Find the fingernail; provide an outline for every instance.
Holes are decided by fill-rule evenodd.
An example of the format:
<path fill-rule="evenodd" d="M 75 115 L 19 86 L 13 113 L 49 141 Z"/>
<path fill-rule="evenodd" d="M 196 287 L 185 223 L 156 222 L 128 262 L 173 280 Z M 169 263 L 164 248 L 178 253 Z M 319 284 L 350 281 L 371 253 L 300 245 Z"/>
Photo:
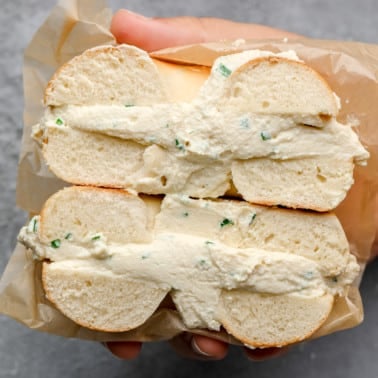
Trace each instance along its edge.
<path fill-rule="evenodd" d="M 191 341 L 191 346 L 194 352 L 203 356 L 210 357 L 211 357 L 211 355 L 201 350 L 196 341 L 194 337 L 193 337 Z"/>

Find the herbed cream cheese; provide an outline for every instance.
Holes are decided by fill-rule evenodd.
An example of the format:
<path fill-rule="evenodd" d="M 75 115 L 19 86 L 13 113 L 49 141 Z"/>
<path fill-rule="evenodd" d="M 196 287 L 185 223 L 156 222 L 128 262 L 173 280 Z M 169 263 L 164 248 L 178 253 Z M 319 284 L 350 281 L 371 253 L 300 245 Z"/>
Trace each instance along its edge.
<path fill-rule="evenodd" d="M 289 113 L 283 108 L 283 113 L 265 110 L 252 112 L 249 102 L 253 96 L 247 93 L 242 99 L 244 105 L 240 105 L 240 98 L 229 93 L 232 81 L 232 73 L 253 59 L 269 56 L 283 57 L 298 62 L 298 58 L 293 51 L 276 54 L 264 51 L 253 50 L 221 57 L 215 61 L 209 78 L 201 88 L 196 98 L 190 102 L 162 103 L 144 107 L 133 103 L 113 105 L 65 105 L 47 108 L 41 123 L 34 127 L 34 136 L 48 149 L 49 135 L 63 141 L 64 131 L 73 130 L 114 137 L 120 140 L 124 152 L 130 145 L 129 161 L 138 162 L 138 168 L 125 172 L 110 185 L 117 187 L 130 188 L 138 192 L 151 194 L 172 193 L 185 193 L 198 198 L 216 198 L 228 192 L 234 175 L 238 175 L 240 162 L 246 162 L 251 169 L 262 159 L 268 159 L 275 162 L 301 160 L 315 158 L 345 161 L 350 171 L 351 162 L 364 165 L 369 155 L 360 143 L 350 125 L 342 125 L 333 117 L 323 117 L 311 113 L 311 109 Z M 86 147 L 82 155 L 76 150 L 72 152 L 72 161 L 87 160 L 90 147 Z M 87 169 L 78 166 L 74 177 L 62 177 L 68 181 L 83 183 L 80 175 Z M 328 182 L 320 189 L 340 201 L 341 196 L 337 196 Z M 54 166 L 65 175 L 58 152 L 52 159 Z M 342 177 L 339 184 L 342 194 L 348 189 L 351 181 Z M 109 180 L 100 175 L 99 185 L 105 185 Z M 248 194 L 236 187 L 243 198 L 249 198 Z M 315 175 L 309 174 L 309 180 L 317 181 Z M 272 93 L 279 106 L 278 94 Z M 85 140 L 88 133 L 77 138 Z M 63 156 L 71 155 L 64 149 Z M 60 151 L 58 142 L 54 149 Z"/>
<path fill-rule="evenodd" d="M 149 194 L 172 193 L 186 193 L 198 198 L 222 196 L 229 189 L 236 164 L 240 162 L 253 163 L 254 159 L 267 158 L 277 162 L 288 160 L 314 158 L 330 159 L 364 164 L 369 155 L 359 142 L 357 136 L 349 126 L 340 124 L 334 119 L 328 120 L 322 128 L 303 125 L 298 123 L 295 117 L 246 113 L 224 113 L 215 107 L 202 107 L 196 103 L 166 104 L 148 107 L 128 107 L 116 105 L 76 106 L 70 105 L 53 109 L 46 112 L 45 120 L 35 130 L 42 140 L 49 140 L 49 130 L 53 128 L 71 128 L 110 136 L 134 143 L 133 148 L 139 147 L 140 162 L 141 168 L 125 175 L 121 184 L 125 187 Z"/>
<path fill-rule="evenodd" d="M 208 165 L 218 162 L 228 165 L 233 161 L 267 157 L 280 160 L 321 156 L 338 157 L 346 159 L 352 159 L 357 163 L 364 163 L 368 157 L 368 153 L 359 142 L 357 136 L 349 125 L 342 125 L 333 117 L 327 117 L 319 124 L 311 123 L 319 115 L 302 113 L 278 114 L 274 111 L 260 112 L 245 111 L 236 104 L 230 108 L 223 103 L 224 97 L 223 90 L 228 86 L 230 74 L 249 62 L 257 58 L 273 56 L 285 58 L 292 61 L 301 62 L 294 51 L 287 51 L 275 54 L 269 51 L 251 50 L 219 57 L 214 63 L 209 77 L 194 100 L 190 102 L 166 103 L 147 106 L 139 106 L 135 104 L 75 106 L 71 104 L 48 108 L 40 124 L 35 128 L 43 131 L 49 127 L 69 127 L 112 136 L 139 143 L 146 148 L 150 146 L 158 146 L 169 152 L 177 160 Z"/>
<path fill-rule="evenodd" d="M 35 259 L 60 262 L 64 260 L 66 268 L 77 267 L 78 261 L 85 261 L 87 267 L 93 265 L 93 271 L 106 270 L 115 275 L 126 275 L 135 280 L 154 282 L 158 287 L 169 288 L 172 298 L 183 317 L 184 321 L 188 327 L 202 327 L 218 330 L 221 325 L 215 315 L 221 291 L 237 289 L 275 295 L 281 294 L 316 298 L 330 292 L 334 295 L 343 293 L 346 285 L 351 284 L 358 270 L 356 263 L 351 261 L 346 269 L 346 273 L 337 277 L 326 276 L 316 261 L 298 255 L 255 248 L 237 248 L 225 243 L 213 233 L 211 239 L 202 236 L 170 231 L 169 225 L 165 227 L 162 221 L 155 229 L 153 241 L 149 243 L 133 243 L 121 244 L 110 241 L 102 234 L 89 232 L 86 237 L 79 239 L 67 230 L 66 236 L 44 243 L 40 241 L 38 233 L 40 220 L 38 216 L 32 219 L 29 224 L 20 231 L 19 240 L 25 245 L 33 250 Z M 234 227 L 231 217 L 222 220 L 219 224 L 220 228 Z M 184 212 L 180 217 L 189 217 Z"/>
<path fill-rule="evenodd" d="M 69 105 L 53 109 L 47 112 L 41 127 L 70 127 L 108 135 L 136 142 L 146 147 L 153 145 L 160 146 L 179 159 L 184 159 L 190 162 L 203 162 L 209 164 L 215 161 L 226 163 L 233 161 L 267 157 L 279 160 L 326 156 L 336 156 L 343 159 L 351 158 L 357 163 L 363 163 L 368 157 L 368 153 L 359 142 L 357 136 L 349 126 L 340 124 L 333 118 L 324 122 L 324 128 L 319 128 L 299 123 L 295 115 L 291 116 L 268 115 L 249 113 L 241 114 L 229 112 L 225 114 L 215 107 L 203 109 L 199 104 L 182 103 L 154 105 L 150 107 L 111 105 L 79 106 Z"/>

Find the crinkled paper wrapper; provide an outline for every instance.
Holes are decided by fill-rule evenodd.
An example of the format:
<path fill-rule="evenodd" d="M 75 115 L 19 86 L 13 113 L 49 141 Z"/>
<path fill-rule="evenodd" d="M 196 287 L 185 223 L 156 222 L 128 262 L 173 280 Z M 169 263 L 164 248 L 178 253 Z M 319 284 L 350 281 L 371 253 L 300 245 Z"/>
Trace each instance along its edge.
<path fill-rule="evenodd" d="M 278 51 L 294 49 L 301 58 L 323 75 L 341 99 L 342 109 L 340 116 L 341 121 L 356 119 L 361 123 L 357 129 L 360 139 L 371 155 L 367 167 L 357 167 L 355 171 L 355 183 L 345 201 L 335 210 L 345 229 L 352 251 L 358 258 L 362 267 L 369 260 L 375 235 L 374 219 L 378 174 L 378 133 L 375 126 L 378 121 L 378 46 L 359 43 L 303 39 L 294 41 L 245 41 L 210 43 L 163 50 L 152 55 L 164 59 L 183 63 L 210 66 L 218 55 L 254 48 Z M 61 0 L 34 37 L 25 54 L 24 79 L 25 107 L 24 121 L 25 125 L 20 160 L 17 190 L 17 200 L 20 207 L 31 213 L 38 213 L 45 200 L 53 193 L 65 185 L 51 174 L 43 163 L 39 149 L 31 139 L 31 126 L 37 123 L 43 112 L 42 100 L 45 86 L 56 69 L 69 59 L 92 47 L 103 44 L 116 44 L 109 30 L 111 11 L 104 0 Z M 142 326 L 132 331 L 121 333 L 96 332 L 79 326 L 64 316 L 51 305 L 44 295 L 40 277 L 41 263 L 33 261 L 31 253 L 18 244 L 0 281 L 0 311 L 31 328 L 59 335 L 100 341 L 121 340 L 151 341 L 168 339 L 187 330 L 177 311 L 162 307 Z M 363 320 L 363 314 L 357 281 L 346 298 L 337 299 L 330 317 L 313 338 L 355 326 Z M 190 330 L 196 333 L 206 334 L 233 343 L 238 342 L 224 332 L 214 333 L 203 330 Z"/>

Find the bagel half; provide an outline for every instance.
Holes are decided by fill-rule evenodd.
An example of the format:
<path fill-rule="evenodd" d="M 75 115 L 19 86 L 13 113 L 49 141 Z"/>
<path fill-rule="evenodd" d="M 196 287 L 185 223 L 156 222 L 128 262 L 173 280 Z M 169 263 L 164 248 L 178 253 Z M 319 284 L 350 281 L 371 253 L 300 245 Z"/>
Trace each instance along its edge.
<path fill-rule="evenodd" d="M 198 200 L 180 195 L 168 195 L 163 198 L 136 195 L 120 190 L 85 187 L 70 187 L 54 194 L 46 203 L 40 215 L 34 218 L 20 232 L 19 241 L 33 250 L 35 258 L 43 261 L 43 284 L 47 297 L 64 314 L 80 325 L 101 331 L 118 332 L 133 329 L 147 321 L 167 295 L 171 297 L 187 328 L 218 330 L 223 327 L 240 341 L 252 347 L 282 346 L 307 338 L 321 326 L 331 311 L 335 297 L 345 295 L 359 270 L 354 257 L 350 254 L 347 241 L 341 226 L 334 215 L 265 207 L 234 200 Z"/>
<path fill-rule="evenodd" d="M 230 192 L 230 188 L 235 187 L 237 195 L 252 203 L 327 211 L 333 209 L 342 201 L 353 182 L 353 171 L 355 164 L 365 164 L 368 154 L 349 125 L 342 125 L 336 121 L 340 102 L 323 78 L 291 52 L 276 54 L 258 51 L 250 51 L 217 58 L 211 70 L 201 67 L 179 66 L 154 60 L 146 53 L 134 47 L 121 45 L 101 47 L 87 51 L 62 67 L 51 80 L 45 94 L 46 112 L 40 123 L 34 127 L 34 136 L 41 144 L 44 157 L 51 170 L 61 179 L 76 184 L 128 189 L 149 194 L 182 194 L 197 198 L 216 198 Z"/>

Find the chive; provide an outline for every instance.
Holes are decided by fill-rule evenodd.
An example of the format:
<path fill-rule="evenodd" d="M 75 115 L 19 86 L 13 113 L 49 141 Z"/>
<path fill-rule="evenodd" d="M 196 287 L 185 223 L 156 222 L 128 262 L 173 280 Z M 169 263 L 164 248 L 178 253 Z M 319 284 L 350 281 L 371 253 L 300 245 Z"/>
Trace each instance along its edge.
<path fill-rule="evenodd" d="M 222 63 L 220 63 L 217 69 L 220 74 L 225 77 L 229 77 L 232 72 L 232 70 L 231 70 Z"/>
<path fill-rule="evenodd" d="M 234 223 L 231 219 L 225 218 L 221 221 L 220 226 L 222 228 L 228 225 L 234 225 Z"/>
<path fill-rule="evenodd" d="M 149 136 L 148 138 L 147 136 L 147 141 L 151 143 L 155 143 L 157 139 L 155 136 Z"/>
<path fill-rule="evenodd" d="M 56 124 L 60 126 L 63 125 L 64 122 L 63 121 L 61 118 L 57 118 L 56 120 Z"/>
<path fill-rule="evenodd" d="M 150 255 L 150 254 L 151 253 L 148 252 L 144 253 L 141 257 L 142 261 L 143 260 L 147 259 Z"/>
<path fill-rule="evenodd" d="M 36 233 L 38 229 L 38 224 L 37 219 L 33 219 L 33 232 Z"/>
<path fill-rule="evenodd" d="M 28 232 L 31 232 L 36 233 L 38 229 L 38 222 L 36 218 L 37 217 L 33 217 L 29 222 L 27 226 L 27 227 Z"/>
<path fill-rule="evenodd" d="M 184 150 L 184 147 L 182 143 L 177 139 L 175 139 L 175 144 L 176 148 L 177 148 L 182 151 Z"/>
<path fill-rule="evenodd" d="M 262 131 L 260 134 L 262 140 L 265 141 L 271 139 L 271 136 L 269 132 L 267 131 Z"/>
<path fill-rule="evenodd" d="M 99 240 L 101 237 L 101 235 L 96 235 L 92 237 L 91 240 L 94 241 Z"/>
<path fill-rule="evenodd" d="M 256 213 L 253 213 L 250 220 L 249 225 L 253 225 L 252 224 L 254 221 L 257 215 Z"/>
<path fill-rule="evenodd" d="M 61 240 L 60 239 L 56 239 L 52 241 L 51 242 L 51 247 L 55 248 L 55 249 L 59 248 L 61 244 Z"/>
<path fill-rule="evenodd" d="M 250 123 L 248 118 L 243 118 L 240 122 L 240 127 L 244 129 L 249 129 L 250 127 Z"/>
<path fill-rule="evenodd" d="M 71 234 L 73 233 L 67 233 L 65 237 L 66 240 L 71 240 L 73 235 Z"/>
<path fill-rule="evenodd" d="M 202 270 L 207 270 L 209 269 L 209 265 L 207 260 L 205 258 L 201 258 L 195 263 L 195 267 L 196 267 Z"/>
<path fill-rule="evenodd" d="M 214 245 L 215 243 L 211 241 L 205 241 L 205 244 L 209 246 L 210 245 Z"/>
<path fill-rule="evenodd" d="M 189 215 L 189 213 L 188 212 L 184 212 L 183 215 L 183 217 L 188 217 Z"/>
<path fill-rule="evenodd" d="M 308 271 L 304 273 L 304 278 L 308 280 L 310 280 L 314 277 L 314 273 L 312 271 Z"/>
<path fill-rule="evenodd" d="M 133 107 L 135 106 L 132 104 L 126 104 L 124 105 L 126 108 Z"/>

